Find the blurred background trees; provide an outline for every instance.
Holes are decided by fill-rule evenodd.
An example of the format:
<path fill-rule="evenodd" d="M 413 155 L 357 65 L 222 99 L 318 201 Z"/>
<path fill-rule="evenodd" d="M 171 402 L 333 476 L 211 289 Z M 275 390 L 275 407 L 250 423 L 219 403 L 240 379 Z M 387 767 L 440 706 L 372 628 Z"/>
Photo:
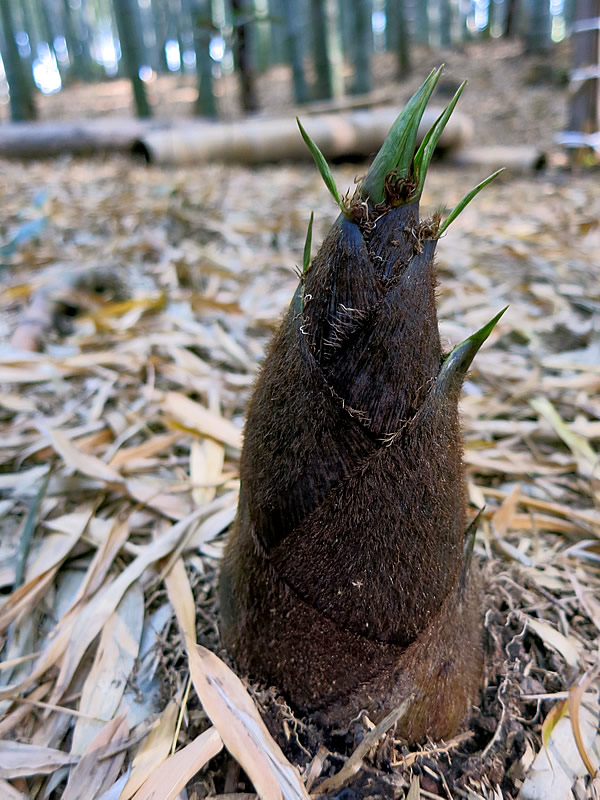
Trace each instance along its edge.
<path fill-rule="evenodd" d="M 522 40 L 523 53 L 547 57 L 558 43 L 573 35 L 574 99 L 570 123 L 574 131 L 598 132 L 598 23 L 600 0 L 344 0 L 0 0 L 0 103 L 10 103 L 12 120 L 34 119 L 36 93 L 54 93 L 75 82 L 91 83 L 125 77 L 130 80 L 137 115 L 144 118 L 152 113 L 147 88 L 159 75 L 195 75 L 196 101 L 190 103 L 190 112 L 208 117 L 219 116 L 219 80 L 231 74 L 238 76 L 239 106 L 245 113 L 259 111 L 260 101 L 256 86 L 256 77 L 272 67 L 287 66 L 296 104 L 363 94 L 377 88 L 377 76 L 373 74 L 374 55 L 385 50 L 395 53 L 399 80 L 411 71 L 411 53 L 415 47 L 436 49 L 461 48 L 468 41 L 507 38 Z"/>

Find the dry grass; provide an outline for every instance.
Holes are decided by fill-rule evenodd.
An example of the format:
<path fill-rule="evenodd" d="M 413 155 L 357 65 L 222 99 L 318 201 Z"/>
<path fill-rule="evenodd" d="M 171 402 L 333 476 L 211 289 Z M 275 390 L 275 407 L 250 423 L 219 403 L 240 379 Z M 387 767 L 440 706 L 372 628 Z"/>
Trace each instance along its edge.
<path fill-rule="evenodd" d="M 321 240 L 336 212 L 314 170 L 289 167 L 249 170 L 216 166 L 179 172 L 137 168 L 122 160 L 88 162 L 66 160 L 48 164 L 0 165 L 0 194 L 5 214 L 0 241 L 7 246 L 20 230 L 22 242 L 4 248 L 0 364 L 1 545 L 0 792 L 6 797 L 128 797 L 146 780 L 162 781 L 156 767 L 177 747 L 184 754 L 166 772 L 189 780 L 220 747 L 221 740 L 243 765 L 258 734 L 234 702 L 234 718 L 213 707 L 202 686 L 231 680 L 229 673 L 202 660 L 192 640 L 219 650 L 214 580 L 226 533 L 235 513 L 240 435 L 246 401 L 268 337 L 293 291 L 310 209 L 315 209 L 315 245 Z M 470 501 L 486 510 L 475 547 L 487 575 L 488 685 L 468 735 L 412 753 L 390 736 L 369 755 L 353 778 L 351 797 L 515 797 L 527 774 L 537 778 L 544 757 L 543 726 L 555 778 L 565 753 L 568 786 L 581 798 L 597 791 L 576 748 L 577 725 L 591 771 L 598 765 L 596 665 L 600 624 L 599 534 L 600 355 L 597 325 L 600 308 L 600 190 L 596 180 L 554 177 L 508 180 L 490 186 L 463 214 L 439 245 L 439 310 L 443 337 L 450 345 L 476 329 L 508 302 L 511 307 L 478 358 L 464 389 L 463 410 Z M 314 730 L 267 692 L 257 692 L 274 735 L 317 795 L 320 781 L 337 773 L 370 725 L 366 719 L 319 745 Z M 251 797 L 252 785 L 221 755 L 188 784 L 189 793 Z M 482 176 L 436 170 L 427 183 L 424 205 L 452 205 Z M 25 323 L 33 296 L 54 313 L 51 330 L 40 329 L 44 352 L 16 350 L 9 337 L 32 333 Z M 190 686 L 189 652 L 193 683 L 216 727 L 200 741 L 197 736 L 210 725 Z M 335 170 L 338 186 L 352 183 L 353 168 Z M 569 697 L 571 723 L 554 710 Z M 273 746 L 259 737 L 264 753 Z"/>

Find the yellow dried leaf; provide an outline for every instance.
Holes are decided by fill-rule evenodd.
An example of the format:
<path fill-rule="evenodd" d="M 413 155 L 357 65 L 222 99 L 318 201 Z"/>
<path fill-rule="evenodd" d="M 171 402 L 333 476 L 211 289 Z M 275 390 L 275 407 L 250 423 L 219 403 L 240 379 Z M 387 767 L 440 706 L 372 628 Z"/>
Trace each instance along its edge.
<path fill-rule="evenodd" d="M 575 686 L 570 689 L 568 702 L 569 712 L 573 734 L 576 744 L 579 753 L 587 771 L 591 778 L 595 777 L 599 765 L 593 763 L 588 752 L 583 739 L 580 722 L 580 711 L 582 698 L 597 674 L 597 670 L 594 670 L 580 680 Z"/>
<path fill-rule="evenodd" d="M 587 476 L 591 475 L 598 465 L 598 457 L 589 443 L 583 436 L 572 431 L 560 416 L 550 401 L 545 398 L 535 398 L 530 400 L 530 405 L 539 413 L 546 418 L 558 435 L 569 448 L 578 461 L 580 471 Z"/>
<path fill-rule="evenodd" d="M 148 778 L 134 796 L 134 800 L 175 800 L 181 791 L 200 769 L 222 749 L 223 743 L 217 730 L 213 727 L 203 733 L 189 744 L 164 761 Z"/>
<path fill-rule="evenodd" d="M 492 527 L 495 533 L 499 537 L 503 537 L 510 527 L 511 522 L 516 512 L 520 498 L 520 486 L 517 484 L 512 491 L 501 504 L 499 508 L 493 514 L 491 520 Z"/>
<path fill-rule="evenodd" d="M 177 558 L 164 579 L 169 599 L 174 610 L 180 627 L 186 638 L 196 644 L 196 624 L 195 603 L 192 591 L 182 558 Z"/>
<path fill-rule="evenodd" d="M 545 718 L 542 727 L 542 742 L 548 756 L 548 759 L 551 764 L 550 756 L 548 752 L 548 744 L 553 731 L 556 725 L 561 718 L 566 715 L 569 709 L 569 704 L 568 699 L 563 699 L 555 704 Z"/>
<path fill-rule="evenodd" d="M 95 321 L 101 321 L 107 318 L 121 316 L 133 310 L 148 311 L 162 310 L 166 304 L 166 294 L 163 290 L 157 297 L 142 297 L 118 302 L 108 303 L 93 313 L 85 316 L 83 318 L 90 318 Z"/>
<path fill-rule="evenodd" d="M 167 450 L 181 438 L 183 434 L 179 432 L 172 433 L 154 436 L 146 441 L 139 445 L 118 450 L 109 463 L 109 466 L 114 468 L 127 467 L 132 461 L 150 458 Z"/>
<path fill-rule="evenodd" d="M 131 771 L 127 782 L 120 795 L 119 800 L 129 800 L 149 777 L 168 757 L 171 749 L 179 712 L 179 704 L 177 700 L 171 700 L 158 719 L 133 759 Z"/>
<path fill-rule="evenodd" d="M 241 449 L 242 431 L 227 419 L 213 412 L 182 394 L 174 392 L 170 392 L 165 395 L 163 406 L 165 412 L 172 416 L 188 430 L 195 431 L 202 435 L 224 443 L 236 449 Z"/>

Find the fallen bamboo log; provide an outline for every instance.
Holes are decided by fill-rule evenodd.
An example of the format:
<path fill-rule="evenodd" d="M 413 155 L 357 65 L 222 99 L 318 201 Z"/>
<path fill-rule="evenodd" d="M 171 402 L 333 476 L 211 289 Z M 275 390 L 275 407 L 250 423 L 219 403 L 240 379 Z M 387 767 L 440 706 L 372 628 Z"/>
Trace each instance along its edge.
<path fill-rule="evenodd" d="M 64 154 L 83 155 L 112 152 L 141 154 L 148 162 L 164 164 L 188 164 L 222 161 L 250 164 L 310 157 L 298 131 L 294 116 L 282 118 L 256 117 L 227 123 L 185 120 L 170 121 L 160 120 L 143 121 L 126 118 L 110 118 L 80 121 L 76 123 L 56 122 L 11 124 L 0 127 L 0 158 L 49 158 Z M 328 158 L 367 157 L 379 148 L 398 110 L 395 106 L 317 114 L 307 114 L 304 120 L 307 130 Z M 451 119 L 440 140 L 440 147 L 447 150 L 463 146 L 471 139 L 471 123 L 467 117 L 456 113 Z M 425 112 L 420 132 L 421 137 L 435 120 L 441 109 L 432 109 Z"/>
<path fill-rule="evenodd" d="M 293 117 L 265 119 L 255 118 L 231 123 L 190 123 L 166 129 L 149 130 L 133 144 L 133 152 L 144 157 L 148 163 L 183 165 L 215 161 L 224 161 L 250 164 L 311 158 Z M 306 117 L 303 124 L 326 158 L 367 157 L 378 150 L 398 112 L 397 108 L 390 107 Z M 470 140 L 472 132 L 471 122 L 466 116 L 456 113 L 451 118 L 440 139 L 439 147 L 446 150 L 463 146 Z M 425 112 L 419 131 L 419 141 L 442 111 L 433 108 Z"/>
<path fill-rule="evenodd" d="M 503 167 L 512 173 L 527 173 L 546 169 L 548 159 L 546 154 L 538 147 L 526 145 L 492 145 L 490 146 L 477 146 L 460 148 L 452 151 L 449 155 L 448 164 L 461 167 L 472 166 L 481 167 L 491 173 Z"/>
<path fill-rule="evenodd" d="M 144 134 L 149 127 L 148 123 L 128 118 L 108 118 L 101 120 L 84 120 L 73 123 L 62 122 L 14 123 L 0 126 L 0 157 L 11 159 L 33 159 L 54 157 L 63 154 L 88 155 L 106 152 L 129 152 L 135 141 Z"/>

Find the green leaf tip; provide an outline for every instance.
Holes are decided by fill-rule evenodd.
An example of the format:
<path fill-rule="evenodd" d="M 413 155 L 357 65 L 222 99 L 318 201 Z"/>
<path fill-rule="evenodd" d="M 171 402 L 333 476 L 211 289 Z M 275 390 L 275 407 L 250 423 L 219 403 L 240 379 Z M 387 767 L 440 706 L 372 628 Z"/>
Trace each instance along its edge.
<path fill-rule="evenodd" d="M 339 194 L 328 164 L 325 158 L 320 150 L 310 137 L 302 125 L 298 117 L 295 117 L 303 139 L 312 155 L 326 186 L 334 198 L 339 207 L 343 209 Z"/>
<path fill-rule="evenodd" d="M 314 212 L 311 212 L 306 235 L 303 254 L 303 275 L 308 271 L 310 265 L 312 234 L 314 216 Z"/>
<path fill-rule="evenodd" d="M 386 176 L 395 170 L 399 178 L 409 176 L 416 144 L 418 128 L 425 109 L 433 91 L 439 80 L 444 65 L 434 69 L 410 100 L 393 124 L 385 140 L 362 183 L 360 191 L 363 198 L 375 205 L 384 201 Z"/>
<path fill-rule="evenodd" d="M 413 160 L 414 177 L 416 185 L 414 199 L 418 199 L 422 193 L 428 169 L 439 140 L 448 122 L 467 83 L 466 79 L 460 86 L 451 101 L 429 130 L 416 153 Z"/>
<path fill-rule="evenodd" d="M 503 167 L 492 174 L 485 179 L 473 189 L 460 201 L 440 227 L 437 234 L 436 238 L 440 238 L 449 226 L 480 191 L 506 169 Z"/>
<path fill-rule="evenodd" d="M 468 583 L 468 579 L 472 561 L 477 530 L 480 520 L 486 507 L 482 507 L 466 529 L 463 550 L 463 564 L 460 582 L 463 594 L 465 593 Z"/>
<path fill-rule="evenodd" d="M 487 339 L 500 319 L 508 308 L 508 304 L 491 320 L 453 349 L 444 360 L 436 381 L 434 390 L 436 394 L 446 394 L 450 389 L 454 388 L 462 382 L 476 354 Z"/>

